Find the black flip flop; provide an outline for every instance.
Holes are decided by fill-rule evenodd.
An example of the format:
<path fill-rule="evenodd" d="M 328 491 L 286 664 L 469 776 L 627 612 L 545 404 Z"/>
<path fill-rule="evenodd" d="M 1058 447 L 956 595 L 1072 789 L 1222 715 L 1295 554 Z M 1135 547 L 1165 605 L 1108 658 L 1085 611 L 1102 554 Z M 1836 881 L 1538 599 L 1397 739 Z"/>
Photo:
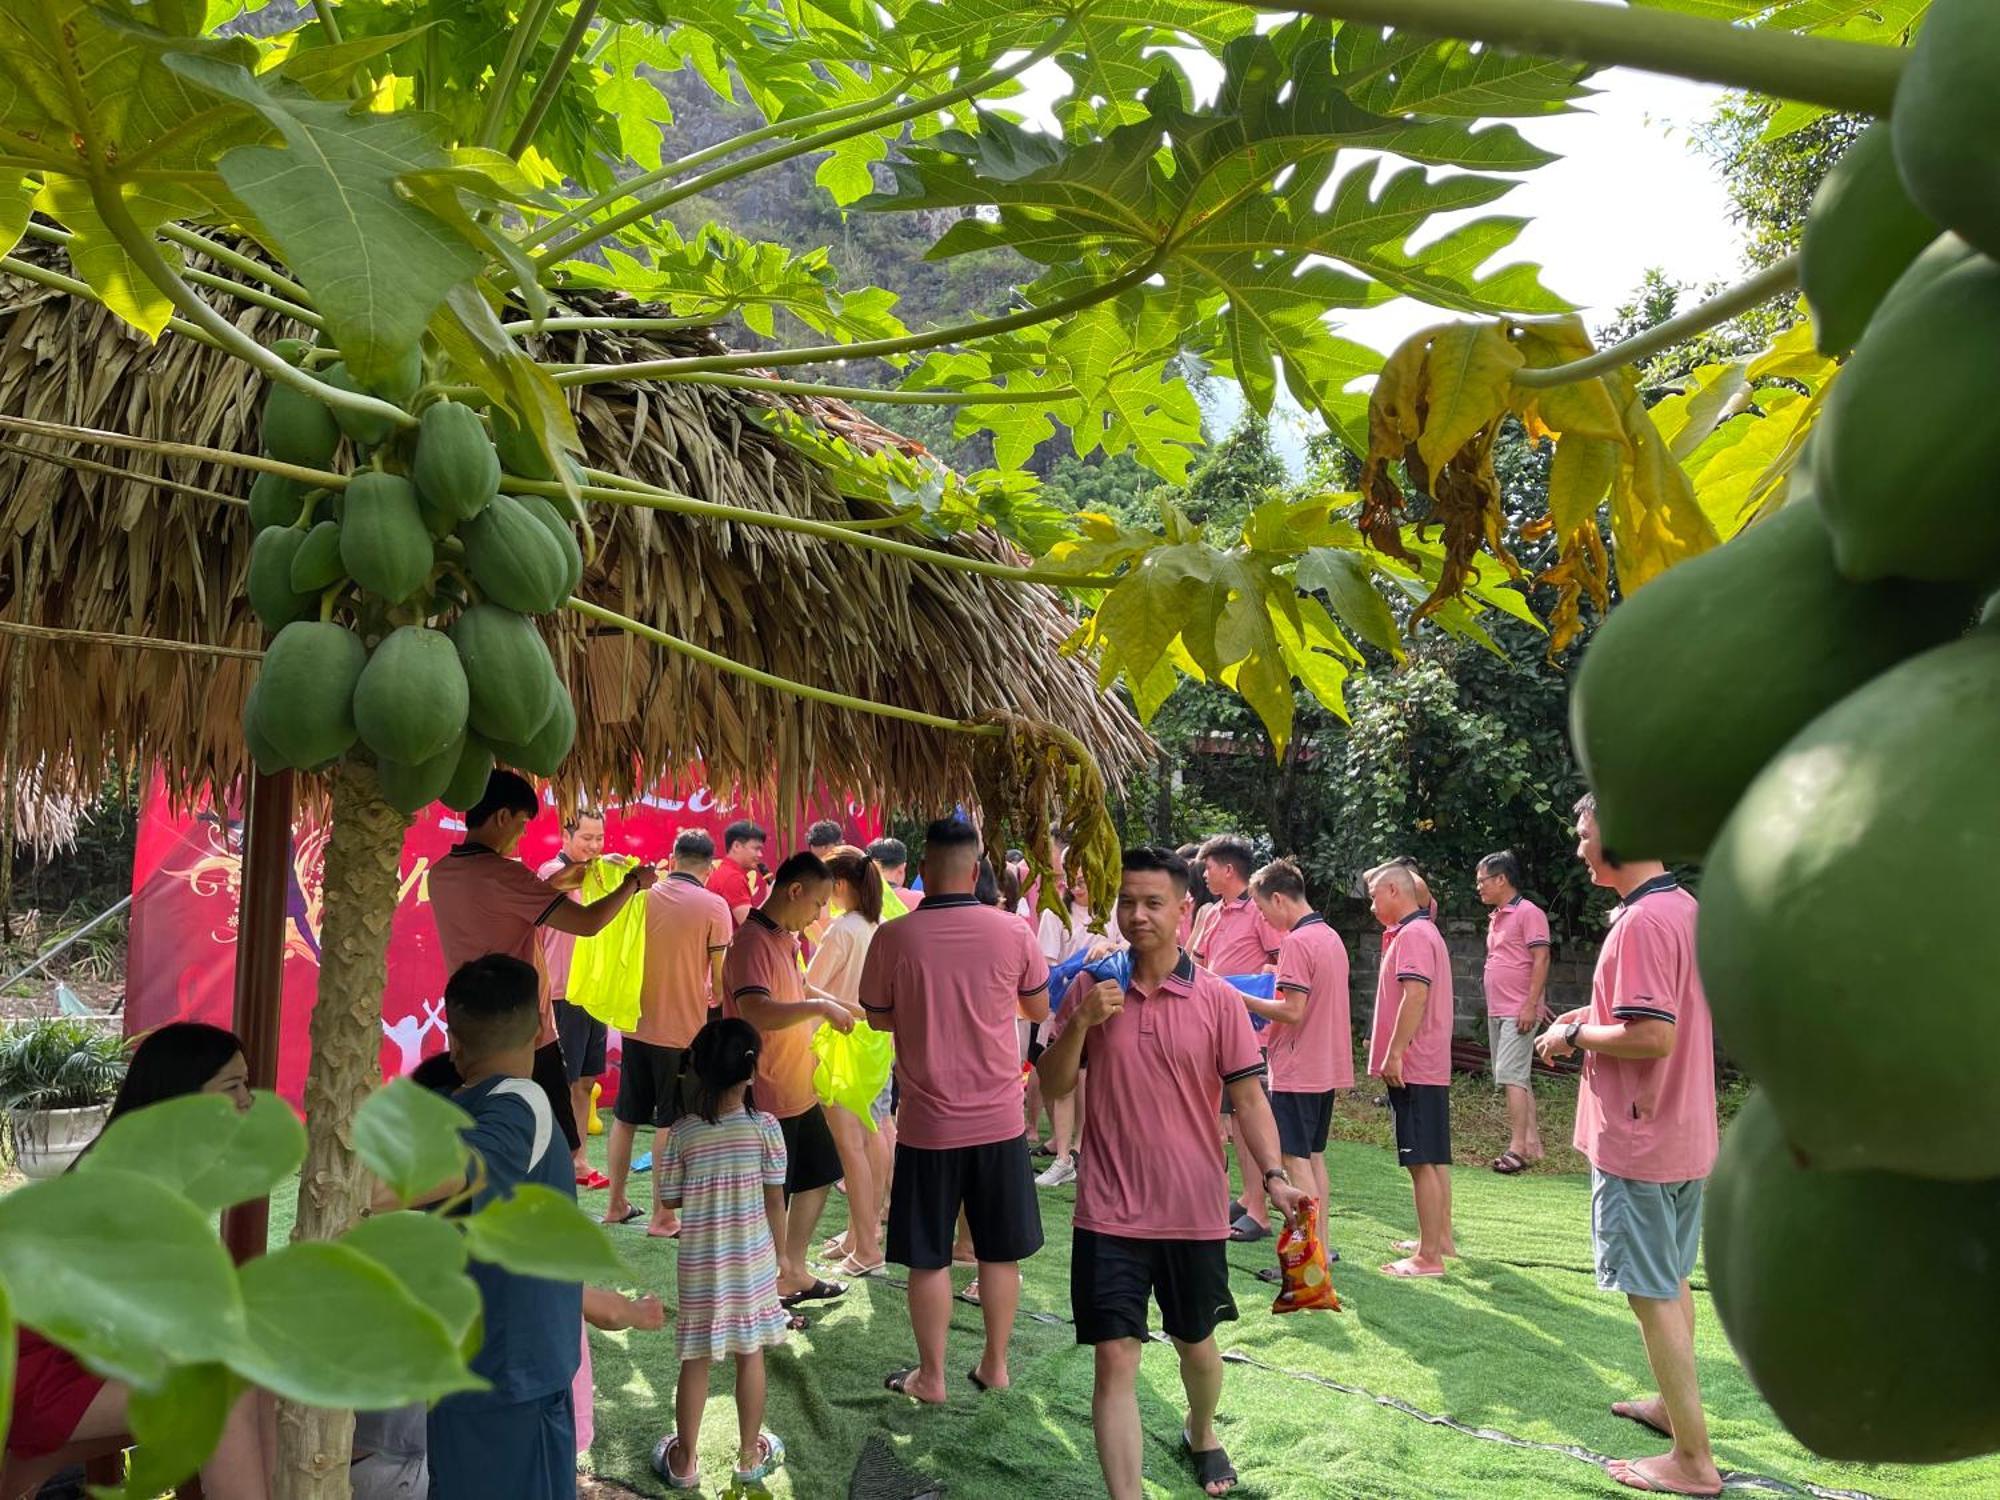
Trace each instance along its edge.
<path fill-rule="evenodd" d="M 625 1214 L 615 1219 L 609 1219 L 602 1221 L 608 1225 L 622 1225 L 630 1222 L 642 1216 L 645 1211 L 637 1206 L 630 1206 Z"/>
<path fill-rule="evenodd" d="M 1224 1449 L 1220 1447 L 1199 1451 L 1194 1450 L 1190 1436 L 1183 1430 L 1183 1449 L 1190 1458 L 1198 1485 L 1206 1492 L 1209 1485 L 1225 1481 L 1234 1486 L 1239 1478 Z"/>
<path fill-rule="evenodd" d="M 966 1371 L 966 1377 L 981 1394 L 988 1393 L 992 1388 L 978 1376 L 976 1368 Z"/>
<path fill-rule="evenodd" d="M 788 1309 L 810 1301 L 830 1301 L 845 1295 L 848 1289 L 844 1284 L 815 1279 L 812 1285 L 798 1291 L 780 1296 L 781 1306 Z"/>

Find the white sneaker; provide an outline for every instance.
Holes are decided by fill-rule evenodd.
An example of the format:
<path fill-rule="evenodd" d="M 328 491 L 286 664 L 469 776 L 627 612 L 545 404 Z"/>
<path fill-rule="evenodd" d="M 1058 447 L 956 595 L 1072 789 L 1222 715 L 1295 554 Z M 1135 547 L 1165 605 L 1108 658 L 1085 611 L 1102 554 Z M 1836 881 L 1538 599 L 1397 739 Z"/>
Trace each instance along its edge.
<path fill-rule="evenodd" d="M 1037 1186 L 1047 1188 L 1073 1183 L 1077 1176 L 1077 1154 L 1073 1151 L 1058 1158 L 1034 1179 Z"/>

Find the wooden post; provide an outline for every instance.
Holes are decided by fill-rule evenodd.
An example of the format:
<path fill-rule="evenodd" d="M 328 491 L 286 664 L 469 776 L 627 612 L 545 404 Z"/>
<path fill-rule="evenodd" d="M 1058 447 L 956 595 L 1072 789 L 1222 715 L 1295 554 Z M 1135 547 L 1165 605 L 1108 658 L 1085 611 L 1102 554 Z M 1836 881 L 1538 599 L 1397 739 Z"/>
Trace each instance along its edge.
<path fill-rule="evenodd" d="M 252 769 L 249 777 L 239 892 L 238 933 L 234 994 L 234 1030 L 242 1043 L 252 1088 L 267 1090 L 276 1087 L 282 1014 L 283 964 L 292 855 L 293 773 L 286 771 L 268 777 Z M 237 1264 L 264 1252 L 268 1238 L 269 1200 L 261 1198 L 232 1207 L 225 1220 L 224 1240 Z"/>

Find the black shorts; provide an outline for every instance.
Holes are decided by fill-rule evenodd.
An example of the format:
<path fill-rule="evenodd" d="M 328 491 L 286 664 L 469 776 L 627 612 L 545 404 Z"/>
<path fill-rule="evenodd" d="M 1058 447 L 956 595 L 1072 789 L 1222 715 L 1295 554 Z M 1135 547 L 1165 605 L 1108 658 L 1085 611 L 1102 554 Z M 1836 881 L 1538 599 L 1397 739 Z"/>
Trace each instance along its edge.
<path fill-rule="evenodd" d="M 1041 1248 L 1044 1241 L 1026 1134 L 996 1143 L 945 1149 L 916 1148 L 897 1142 L 888 1219 L 886 1259 L 914 1270 L 938 1270 L 950 1267 L 959 1211 L 965 1212 L 976 1258 L 985 1263 L 1015 1263 L 1029 1258 Z"/>
<path fill-rule="evenodd" d="M 1399 1164 L 1407 1168 L 1422 1165 L 1450 1165 L 1452 1160 L 1450 1133 L 1449 1088 L 1445 1085 L 1412 1084 L 1401 1087 L 1390 1086 L 1387 1090 L 1392 1111 Z"/>
<path fill-rule="evenodd" d="M 1222 1096 L 1220 1113 L 1224 1118 L 1232 1117 L 1235 1112 L 1229 1090 L 1225 1086 Z M 1271 1095 L 1268 1071 L 1268 1067 L 1266 1072 L 1260 1076 L 1259 1081 L 1269 1099 Z M 1268 1049 L 1260 1044 L 1260 1056 L 1268 1060 Z"/>
<path fill-rule="evenodd" d="M 788 1200 L 793 1196 L 829 1187 L 841 1178 L 843 1171 L 837 1149 L 821 1105 L 816 1103 L 803 1113 L 779 1121 L 788 1157 L 785 1193 Z"/>
<path fill-rule="evenodd" d="M 587 1077 L 594 1078 L 606 1071 L 608 1032 L 607 1024 L 580 1007 L 561 998 L 553 1001 L 554 1018 L 569 1082 L 575 1083 Z"/>
<path fill-rule="evenodd" d="M 614 1119 L 627 1126 L 668 1126 L 685 1111 L 684 1083 L 686 1051 L 644 1042 L 628 1035 L 624 1040 L 618 1092 L 614 1104 Z"/>
<path fill-rule="evenodd" d="M 541 1045 L 534 1053 L 531 1080 L 543 1090 L 549 1101 L 556 1123 L 573 1155 L 582 1142 L 577 1127 L 560 1040 Z"/>
<path fill-rule="evenodd" d="M 1183 1343 L 1199 1344 L 1210 1336 L 1220 1321 L 1233 1321 L 1239 1316 L 1228 1284 L 1227 1240 L 1144 1239 L 1102 1234 L 1079 1227 L 1073 1230 L 1071 1302 L 1078 1343 L 1089 1345 L 1124 1338 L 1144 1340 L 1148 1334 L 1148 1299 L 1158 1301 L 1163 1331 Z"/>
<path fill-rule="evenodd" d="M 1322 1092 L 1291 1092 L 1274 1090 L 1270 1097 L 1282 1155 L 1306 1159 L 1324 1150 L 1329 1136 L 1336 1091 L 1330 1089 Z"/>

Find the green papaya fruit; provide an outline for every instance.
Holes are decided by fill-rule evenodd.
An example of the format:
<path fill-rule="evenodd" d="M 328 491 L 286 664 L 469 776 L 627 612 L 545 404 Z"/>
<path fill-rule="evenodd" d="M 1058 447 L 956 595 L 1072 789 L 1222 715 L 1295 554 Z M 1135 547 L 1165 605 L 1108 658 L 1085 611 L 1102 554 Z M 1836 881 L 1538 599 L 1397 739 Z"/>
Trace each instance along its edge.
<path fill-rule="evenodd" d="M 316 594 L 328 588 L 345 576 L 340 557 L 340 527 L 331 520 L 318 523 L 307 533 L 292 559 L 290 577 L 292 588 L 300 594 Z"/>
<path fill-rule="evenodd" d="M 381 379 L 364 382 L 364 388 L 380 398 L 406 410 L 411 406 L 423 385 L 425 372 L 422 346 L 417 342 L 397 355 L 388 373 Z"/>
<path fill-rule="evenodd" d="M 1915 258 L 1940 235 L 1939 226 L 1910 201 L 1896 168 L 1888 125 L 1871 126 L 1852 144 L 1827 175 L 1814 198 L 1803 233 L 1800 282 L 1811 310 L 1817 350 L 1830 358 L 1845 354 L 1857 344 L 1878 306 Z"/>
<path fill-rule="evenodd" d="M 388 417 L 336 407 L 334 414 L 337 425 L 348 438 L 361 447 L 373 448 L 381 445 L 395 431 L 395 423 Z M 320 378 L 330 385 L 357 394 L 371 394 L 356 380 L 343 362 L 336 362 L 322 373 Z"/>
<path fill-rule="evenodd" d="M 303 509 L 305 488 L 297 482 L 279 475 L 263 472 L 253 481 L 248 497 L 249 511 L 253 530 L 260 531 L 276 526 L 290 527 L 297 524 Z"/>
<path fill-rule="evenodd" d="M 264 454 L 284 462 L 310 468 L 324 469 L 330 464 L 339 445 L 341 431 L 330 409 L 309 395 L 286 384 L 272 384 L 266 397 L 261 420 L 261 443 Z"/>
<path fill-rule="evenodd" d="M 1946 1183 L 1882 1172 L 1819 1172 L 1801 1167 L 1787 1144 L 1779 1117 L 1763 1095 L 1753 1094 L 1727 1134 L 1705 1201 L 1706 1268 L 1719 1316 L 1747 1372 L 1788 1429 L 1807 1447 L 1827 1458 L 1866 1463 L 1940 1463 L 2000 1450 L 2000 1359 L 1994 1358 L 1993 1330 L 2000 1327 L 2000 1182 Z M 1857 1253 L 1865 1247 L 1866 1273 L 1858 1272 Z"/>
<path fill-rule="evenodd" d="M 265 735 L 259 717 L 260 696 L 257 685 L 254 681 L 243 706 L 242 725 L 246 748 L 258 770 L 267 775 L 275 774 L 287 768 L 284 757 L 277 752 Z"/>
<path fill-rule="evenodd" d="M 452 642 L 443 633 L 417 626 L 403 626 L 393 631 L 375 647 L 354 691 L 354 719 L 362 742 L 379 757 L 414 767 L 430 762 L 465 730 L 469 693 L 464 670 Z"/>
<path fill-rule="evenodd" d="M 1993 476 L 2000 471 L 2000 426 L 1987 410 L 1990 395 L 2000 388 L 2000 264 L 1978 257 L 1936 275 L 1915 292 L 1893 289 L 1856 351 L 1831 386 L 1813 443 L 1813 481 L 1842 571 L 1852 578 L 1981 579 L 2000 573 L 2000 508 L 1992 499 Z"/>
<path fill-rule="evenodd" d="M 489 409 L 494 444 L 506 474 L 546 482 L 554 478 L 554 471 L 538 440 L 526 429 L 518 426 L 505 408 L 495 405 Z"/>
<path fill-rule="evenodd" d="M 517 745 L 498 745 L 494 747 L 497 759 L 519 770 L 542 776 L 553 776 L 573 747 L 577 725 L 573 702 L 567 689 L 558 687 L 552 710 L 542 727 L 525 742 Z"/>
<path fill-rule="evenodd" d="M 273 342 L 272 350 L 287 363 L 295 367 L 302 366 L 313 345 L 304 339 L 284 338 Z"/>
<path fill-rule="evenodd" d="M 1896 161 L 1911 198 L 1936 222 L 1953 229 L 1991 256 L 2000 256 L 2000 93 L 1994 86 L 2000 74 L 2000 7 L 1987 0 L 1933 0 L 1910 53 L 1895 94 L 1891 124 Z"/>
<path fill-rule="evenodd" d="M 456 402 L 438 401 L 426 408 L 421 418 L 411 474 L 421 497 L 429 507 L 458 521 L 479 515 L 497 493 L 501 474 L 500 458 L 476 410 Z"/>
<path fill-rule="evenodd" d="M 452 623 L 447 632 L 458 651 L 469 688 L 468 720 L 473 730 L 490 743 L 519 745 L 528 741 L 547 721 L 561 687 L 547 646 L 533 620 L 495 604 L 483 603 L 467 609 Z"/>
<path fill-rule="evenodd" d="M 1963 633 L 1977 605 L 1976 589 L 1897 582 L 1858 584 L 1841 577 L 1815 501 L 1803 496 L 1720 548 L 1681 564 L 1625 598 L 1592 637 L 1576 674 L 1570 709 L 1572 742 L 1587 780 L 1598 797 L 1598 822 L 1606 847 L 1625 859 L 1699 860 L 1757 772 L 1791 737 L 1824 710 L 1898 661 Z"/>
<path fill-rule="evenodd" d="M 567 596 L 568 559 L 553 535 L 515 497 L 502 494 L 460 528 L 468 571 L 481 593 L 493 602 L 525 614 L 543 613 L 557 608 Z"/>
<path fill-rule="evenodd" d="M 395 604 L 405 600 L 428 580 L 434 561 L 433 541 L 420 513 L 414 489 L 402 476 L 369 470 L 356 475 L 347 488 L 340 530 L 340 557 L 346 571 L 361 587 Z"/>
<path fill-rule="evenodd" d="M 2000 1177 L 2000 985 L 2000 925 L 1967 911 L 1959 920 L 1940 918 L 1983 890 L 2000 837 L 2000 780 L 1979 748 L 2000 742 L 2000 633 L 1978 631 L 1885 671 L 1812 721 L 1779 752 L 1751 784 L 1710 848 L 1703 884 L 1698 962 L 1718 1028 L 1729 1054 L 1763 1085 L 1803 1160 L 1825 1170 L 1880 1170 L 1951 1179 Z M 1927 1007 L 1944 1007 L 1950 1034 L 1930 1043 L 1907 1033 Z"/>
<path fill-rule="evenodd" d="M 563 594 L 565 598 L 575 593 L 583 573 L 584 561 L 574 530 L 554 503 L 540 495 L 518 496 L 519 503 L 554 536 L 565 557 L 566 567 Z"/>
<path fill-rule="evenodd" d="M 358 738 L 352 711 L 353 690 L 366 663 L 367 653 L 360 639 L 342 625 L 300 620 L 284 627 L 267 649 L 257 685 L 259 730 L 268 746 L 290 768 L 306 770 L 323 766 L 346 752 Z"/>
<path fill-rule="evenodd" d="M 457 763 L 448 783 L 437 799 L 453 810 L 463 813 L 476 804 L 484 794 L 494 765 L 494 758 L 490 749 L 474 735 L 468 733 L 460 750 Z"/>
<path fill-rule="evenodd" d="M 434 757 L 420 764 L 410 765 L 378 757 L 376 768 L 378 784 L 385 801 L 399 812 L 413 814 L 437 801 L 450 785 L 464 752 L 465 733 L 462 729 L 456 738 Z"/>
<path fill-rule="evenodd" d="M 291 527 L 273 527 L 258 533 L 252 543 L 246 579 L 246 593 L 253 611 L 267 630 L 274 633 L 314 612 L 317 604 L 316 595 L 296 589 L 291 581 L 294 562 L 306 539 L 306 533 Z"/>

